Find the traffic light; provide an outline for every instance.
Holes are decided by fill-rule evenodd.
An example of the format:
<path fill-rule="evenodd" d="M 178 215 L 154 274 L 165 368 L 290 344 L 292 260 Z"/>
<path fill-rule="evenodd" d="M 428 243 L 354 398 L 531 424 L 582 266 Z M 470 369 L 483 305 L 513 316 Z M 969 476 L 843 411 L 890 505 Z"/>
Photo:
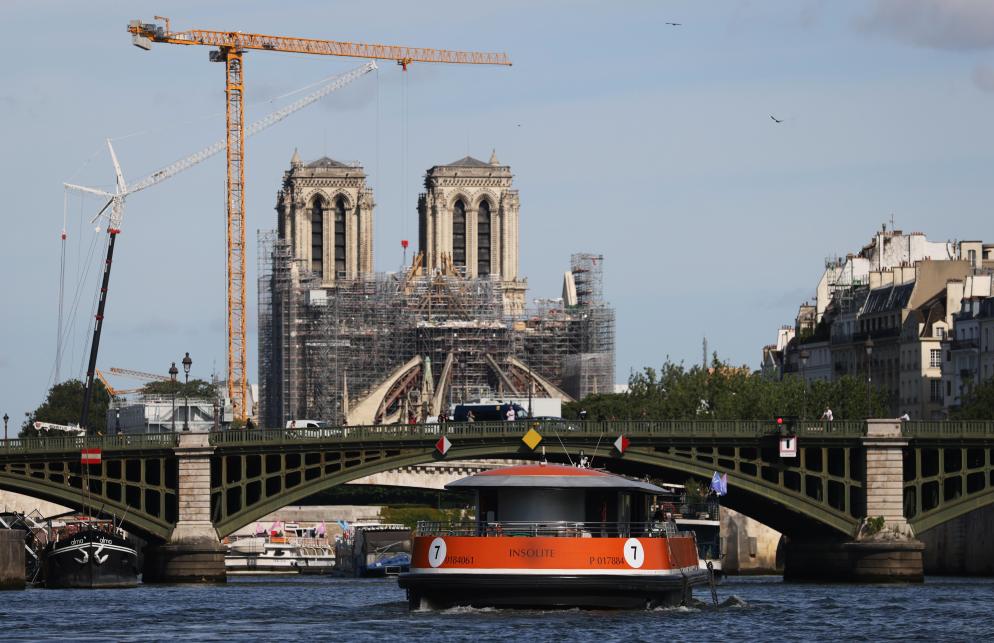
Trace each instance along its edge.
<path fill-rule="evenodd" d="M 793 416 L 777 416 L 775 419 L 777 433 L 784 436 L 795 435 L 796 433 L 796 428 L 797 418 Z"/>

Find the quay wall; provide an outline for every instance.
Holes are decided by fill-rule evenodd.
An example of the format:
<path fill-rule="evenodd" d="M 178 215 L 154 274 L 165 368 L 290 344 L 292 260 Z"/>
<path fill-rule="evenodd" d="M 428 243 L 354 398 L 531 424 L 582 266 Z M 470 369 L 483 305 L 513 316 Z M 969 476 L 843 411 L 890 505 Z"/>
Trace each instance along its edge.
<path fill-rule="evenodd" d="M 923 532 L 917 536 L 925 545 L 923 561 L 926 574 L 945 575 L 994 576 L 994 505 L 988 505 Z"/>
<path fill-rule="evenodd" d="M 783 563 L 781 557 L 781 533 L 740 513 L 722 506 L 720 512 L 720 524 L 723 556 L 722 563 L 722 572 L 727 575 L 755 575 L 778 574 L 783 573 Z"/>
<path fill-rule="evenodd" d="M 0 529 L 0 590 L 24 589 L 25 584 L 25 562 L 24 531 Z"/>

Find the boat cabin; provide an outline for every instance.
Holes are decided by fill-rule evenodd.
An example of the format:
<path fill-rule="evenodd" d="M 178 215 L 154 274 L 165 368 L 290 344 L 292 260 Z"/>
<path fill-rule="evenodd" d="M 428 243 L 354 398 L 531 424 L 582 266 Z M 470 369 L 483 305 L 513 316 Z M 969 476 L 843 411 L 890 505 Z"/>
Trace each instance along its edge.
<path fill-rule="evenodd" d="M 651 512 L 654 495 L 664 493 L 663 489 L 655 485 L 592 469 L 549 464 L 528 464 L 485 471 L 446 485 L 447 489 L 476 490 L 476 535 L 497 535 L 599 537 L 659 536 L 666 528 L 666 524 Z"/>

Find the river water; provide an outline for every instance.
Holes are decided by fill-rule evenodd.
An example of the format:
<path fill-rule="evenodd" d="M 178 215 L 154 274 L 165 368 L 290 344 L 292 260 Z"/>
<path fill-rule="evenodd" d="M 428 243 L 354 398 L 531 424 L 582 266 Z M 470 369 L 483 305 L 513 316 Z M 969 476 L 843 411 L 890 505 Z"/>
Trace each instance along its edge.
<path fill-rule="evenodd" d="M 785 584 L 777 577 L 732 578 L 717 587 L 720 601 L 735 597 L 737 606 L 716 610 L 678 608 L 650 611 L 554 611 L 453 609 L 437 612 L 409 612 L 403 592 L 392 579 L 345 579 L 326 577 L 235 577 L 223 586 L 144 586 L 130 590 L 32 590 L 0 593 L 0 631 L 5 640 L 164 640 L 171 639 L 243 641 L 450 641 L 539 640 L 576 642 L 655 641 L 890 640 L 894 639 L 994 641 L 994 579 L 930 578 L 921 586 L 881 586 Z M 711 601 L 707 588 L 694 594 L 697 599 Z"/>

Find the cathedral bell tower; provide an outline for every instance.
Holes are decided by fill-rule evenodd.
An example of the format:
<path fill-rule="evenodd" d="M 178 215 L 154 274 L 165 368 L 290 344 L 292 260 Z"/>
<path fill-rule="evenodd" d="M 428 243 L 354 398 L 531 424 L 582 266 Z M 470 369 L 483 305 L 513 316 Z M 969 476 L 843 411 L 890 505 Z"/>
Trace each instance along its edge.
<path fill-rule="evenodd" d="M 516 314 L 523 312 L 527 282 L 518 277 L 519 237 L 519 192 L 512 187 L 512 176 L 509 166 L 500 164 L 494 152 L 487 163 L 469 156 L 449 164 L 430 167 L 425 176 L 425 192 L 419 196 L 419 246 L 427 273 L 452 272 L 467 278 L 494 277 L 499 279 L 503 287 L 505 313 Z"/>
<path fill-rule="evenodd" d="M 296 150 L 291 160 L 290 170 L 284 173 L 283 184 L 277 198 L 278 228 L 279 238 L 287 241 L 296 265 L 302 274 L 309 273 L 320 280 L 321 286 L 332 286 L 337 281 L 354 279 L 373 270 L 373 210 L 375 205 L 371 189 L 366 184 L 366 174 L 358 163 L 350 165 L 325 157 L 304 165 Z"/>

